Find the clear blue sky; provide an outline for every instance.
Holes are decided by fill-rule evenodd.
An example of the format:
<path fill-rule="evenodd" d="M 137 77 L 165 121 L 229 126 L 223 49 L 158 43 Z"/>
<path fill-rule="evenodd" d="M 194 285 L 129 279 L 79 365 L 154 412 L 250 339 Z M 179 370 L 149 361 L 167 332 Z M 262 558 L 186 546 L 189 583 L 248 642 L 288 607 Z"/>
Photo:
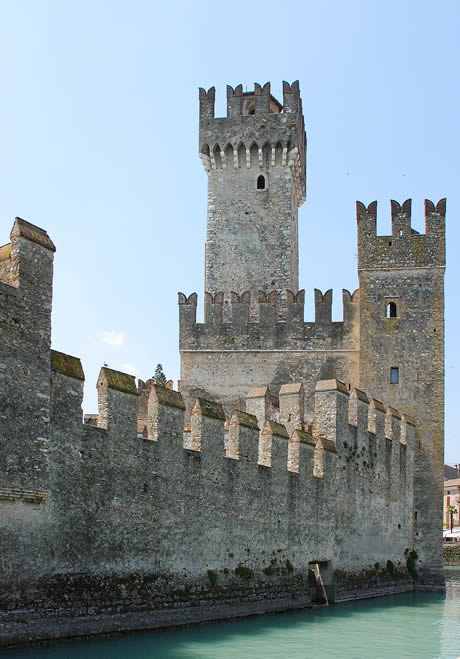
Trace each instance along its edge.
<path fill-rule="evenodd" d="M 147 1 L 3 0 L 0 4 L 0 193 L 1 244 L 7 242 L 13 218 L 18 215 L 46 229 L 57 246 L 53 314 L 53 347 L 82 358 L 86 379 L 85 412 L 96 411 L 95 381 L 102 362 L 147 379 L 160 361 L 168 377 L 179 378 L 177 291 L 199 292 L 202 302 L 207 180 L 198 156 L 198 87 L 217 86 L 217 114 L 225 115 L 225 85 L 272 82 L 272 92 L 280 99 L 282 80 L 300 80 L 308 140 L 308 198 L 300 213 L 300 284 L 308 294 L 306 320 L 312 319 L 313 288 L 335 290 L 334 318 L 340 319 L 341 288 L 357 288 L 355 200 L 379 202 L 379 233 L 389 233 L 391 199 L 413 198 L 413 226 L 424 231 L 423 200 L 448 197 L 448 248 L 446 335 L 447 462 L 460 462 L 459 430 L 456 415 L 459 393 L 459 307 L 456 287 L 459 281 L 459 121 L 460 7 L 458 0 L 385 0 L 326 0 L 290 2 L 192 2 L 156 3 Z"/>

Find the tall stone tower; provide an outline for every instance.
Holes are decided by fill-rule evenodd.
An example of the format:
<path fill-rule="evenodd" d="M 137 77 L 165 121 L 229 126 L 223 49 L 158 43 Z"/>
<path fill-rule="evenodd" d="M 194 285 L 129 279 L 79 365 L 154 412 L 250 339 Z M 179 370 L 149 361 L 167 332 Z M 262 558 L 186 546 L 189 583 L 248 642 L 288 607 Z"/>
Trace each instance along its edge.
<path fill-rule="evenodd" d="M 446 200 L 442 199 L 436 206 L 430 201 L 425 201 L 426 233 L 421 235 L 411 227 L 411 199 L 402 205 L 392 200 L 392 236 L 376 236 L 376 201 L 365 208 L 359 201 L 357 205 L 358 235 L 358 270 L 360 285 L 360 387 L 412 416 L 416 423 L 419 449 L 416 453 L 414 488 L 415 492 L 415 546 L 422 562 L 425 579 L 431 584 L 443 580 L 441 551 L 444 429 L 444 282 L 445 260 L 445 218 Z"/>
<path fill-rule="evenodd" d="M 295 293 L 298 289 L 298 207 L 305 201 L 305 158 L 306 140 L 298 80 L 291 85 L 283 82 L 283 106 L 270 94 L 270 82 L 261 87 L 257 83 L 253 92 L 243 92 L 242 85 L 227 88 L 227 118 L 214 118 L 215 89 L 200 89 L 200 156 L 208 175 L 208 213 L 205 261 L 205 291 L 214 296 L 222 291 L 226 303 L 230 302 L 230 293 L 234 291 L 239 295 L 250 290 L 253 311 L 260 290 L 266 294 L 277 292 L 283 307 L 287 288 Z"/>
<path fill-rule="evenodd" d="M 305 389 L 305 418 L 311 421 L 316 380 L 336 377 L 347 382 L 358 383 L 359 295 L 343 291 L 344 322 L 332 322 L 332 291 L 315 291 L 315 322 L 304 323 L 305 291 L 298 289 L 298 207 L 304 202 L 306 185 L 306 140 L 299 85 L 298 81 L 291 84 L 283 82 L 283 106 L 271 95 L 269 83 L 244 93 L 241 86 L 227 88 L 227 117 L 214 117 L 215 89 L 200 90 L 200 155 L 208 175 L 208 211 L 205 268 L 204 323 L 196 323 L 197 294 L 179 295 L 181 370 L 181 390 L 188 405 L 196 396 L 221 401 L 229 413 L 236 408 L 244 409 L 247 390 L 253 386 L 270 385 L 275 396 L 283 383 L 302 381 Z"/>

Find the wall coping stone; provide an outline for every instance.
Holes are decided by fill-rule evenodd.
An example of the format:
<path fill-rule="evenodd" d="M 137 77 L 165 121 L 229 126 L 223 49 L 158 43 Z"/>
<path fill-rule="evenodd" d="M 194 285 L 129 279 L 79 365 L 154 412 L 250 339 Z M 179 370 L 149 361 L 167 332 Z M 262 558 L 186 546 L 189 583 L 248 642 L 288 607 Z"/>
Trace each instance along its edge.
<path fill-rule="evenodd" d="M 55 350 L 51 350 L 51 369 L 56 372 L 84 381 L 85 377 L 80 359 Z"/>
<path fill-rule="evenodd" d="M 289 439 L 289 435 L 286 429 L 285 425 L 278 423 L 274 421 L 267 420 L 264 427 L 264 431 L 268 430 L 272 432 L 270 433 L 279 437 Z"/>
<path fill-rule="evenodd" d="M 137 396 L 138 394 L 134 376 L 105 367 L 102 366 L 98 380 L 98 387 L 102 384 L 101 377 L 104 379 L 109 389 L 114 389 L 119 391 Z"/>
<path fill-rule="evenodd" d="M 20 236 L 38 244 L 54 252 L 56 251 L 55 245 L 51 240 L 46 231 L 35 225 L 16 216 L 14 225 L 10 235 L 11 239 Z"/>
<path fill-rule="evenodd" d="M 235 410 L 232 415 L 232 419 L 237 419 L 240 426 L 244 426 L 252 429 L 259 430 L 258 420 L 256 416 L 239 410 Z"/>
<path fill-rule="evenodd" d="M 279 395 L 297 394 L 301 392 L 303 388 L 303 383 L 301 382 L 295 382 L 297 383 L 292 383 L 281 385 Z"/>
<path fill-rule="evenodd" d="M 321 380 L 316 383 L 315 390 L 317 392 L 323 392 L 336 390 L 349 396 L 349 392 L 347 386 L 342 382 L 338 380 L 334 379 L 328 380 Z"/>
<path fill-rule="evenodd" d="M 186 408 L 182 396 L 179 392 L 160 385 L 152 384 L 158 399 L 161 404 L 183 410 L 187 409 Z"/>
<path fill-rule="evenodd" d="M 225 421 L 225 414 L 222 405 L 213 401 L 201 398 L 197 399 L 202 415 L 206 417 Z"/>
<path fill-rule="evenodd" d="M 316 440 L 314 440 L 311 433 L 297 429 L 293 429 L 295 430 L 291 433 L 291 437 L 292 437 L 296 434 L 298 438 L 300 442 L 301 443 L 308 444 L 314 447 L 316 446 Z"/>

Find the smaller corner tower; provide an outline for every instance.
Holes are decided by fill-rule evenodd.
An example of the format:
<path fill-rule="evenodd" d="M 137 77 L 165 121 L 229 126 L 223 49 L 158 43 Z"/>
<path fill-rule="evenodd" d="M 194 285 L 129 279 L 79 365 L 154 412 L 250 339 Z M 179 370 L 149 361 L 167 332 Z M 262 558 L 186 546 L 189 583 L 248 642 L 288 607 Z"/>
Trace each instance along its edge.
<path fill-rule="evenodd" d="M 415 481 L 416 533 L 415 542 L 425 580 L 429 583 L 443 582 L 440 534 L 442 513 L 444 430 L 444 305 L 445 227 L 446 200 L 442 198 L 436 206 L 429 200 L 425 200 L 425 235 L 411 228 L 411 199 L 401 204 L 391 201 L 392 236 L 377 236 L 377 203 L 373 202 L 367 207 L 357 202 L 358 240 L 358 270 L 360 285 L 360 387 L 371 392 L 394 407 L 406 411 L 416 421 L 418 449 L 415 460 Z"/>
<path fill-rule="evenodd" d="M 214 118 L 215 89 L 200 89 L 200 156 L 208 176 L 208 212 L 205 263 L 205 291 L 214 296 L 222 291 L 226 302 L 230 301 L 232 291 L 239 294 L 249 290 L 253 309 L 260 290 L 266 295 L 276 290 L 283 308 L 287 288 L 295 293 L 298 289 L 298 207 L 305 201 L 306 179 L 306 140 L 298 80 L 291 85 L 283 82 L 283 105 L 271 95 L 270 83 L 254 85 L 254 91 L 244 93 L 242 85 L 227 88 L 227 118 Z"/>

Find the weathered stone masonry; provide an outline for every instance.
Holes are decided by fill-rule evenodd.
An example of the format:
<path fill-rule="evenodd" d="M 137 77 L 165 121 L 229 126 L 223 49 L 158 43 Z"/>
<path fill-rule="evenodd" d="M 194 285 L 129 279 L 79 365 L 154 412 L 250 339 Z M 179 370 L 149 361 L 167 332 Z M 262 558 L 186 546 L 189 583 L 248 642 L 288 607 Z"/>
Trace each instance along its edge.
<path fill-rule="evenodd" d="M 163 626 L 301 607 L 317 600 L 339 601 L 421 588 L 442 587 L 438 562 L 437 511 L 438 464 L 442 451 L 442 409 L 443 328 L 442 285 L 445 204 L 427 202 L 427 234 L 422 237 L 409 229 L 407 204 L 394 206 L 394 238 L 375 236 L 375 206 L 358 205 L 360 289 L 352 295 L 344 290 L 344 322 L 331 322 L 332 293 L 315 292 L 316 323 L 303 322 L 304 291 L 297 291 L 297 246 L 272 256 L 276 285 L 266 284 L 267 262 L 260 258 L 258 271 L 242 268 L 239 291 L 212 289 L 205 297 L 205 323 L 196 323 L 196 295 L 179 295 L 182 389 L 179 393 L 103 367 L 97 381 L 99 406 L 95 426 L 82 423 L 84 372 L 79 359 L 50 349 L 53 245 L 45 231 L 16 218 L 9 243 L 0 250 L 0 643 Z M 296 242 L 296 210 L 304 185 L 305 144 L 298 85 L 285 85 L 283 109 L 266 86 L 249 95 L 229 88 L 229 116 L 260 132 L 267 115 L 275 116 L 270 161 L 257 149 L 257 162 L 248 129 L 244 177 L 267 174 L 269 191 L 278 172 L 290 190 L 292 205 L 271 205 L 269 234 L 262 233 L 255 251 L 267 249 L 273 232 L 287 230 Z M 231 137 L 210 142 L 209 167 L 216 175 L 231 163 L 229 144 L 241 144 Z M 212 122 L 213 92 L 201 93 L 201 120 Z M 234 286 L 225 263 L 215 277 L 220 286 Z M 319 568 L 326 588 L 313 587 L 308 575 Z M 234 196 L 237 188 L 223 179 L 219 194 Z M 390 367 L 399 367 L 400 385 L 388 384 Z M 244 211 L 233 220 L 250 232 Z M 222 216 L 223 233 L 231 231 L 226 211 Z M 296 117 L 289 128 L 282 116 L 290 112 Z M 207 252 L 209 272 L 218 250 Z M 386 316 L 389 302 L 396 304 L 396 315 Z M 254 222 L 264 221 L 257 210 Z M 250 243 L 240 244 L 241 255 Z"/>
<path fill-rule="evenodd" d="M 133 377 L 103 367 L 97 382 L 99 401 L 98 427 L 82 424 L 83 370 L 79 359 L 43 347 L 41 360 L 26 362 L 32 377 L 46 363 L 49 375 L 38 387 L 30 387 L 24 371 L 26 348 L 38 333 L 49 338 L 50 308 L 27 327 L 21 315 L 26 313 L 17 298 L 29 299 L 35 295 L 36 275 L 23 269 L 20 256 L 16 295 L 2 285 L 2 362 L 9 364 L 2 379 L 0 518 L 1 591 L 0 638 L 2 643 L 122 629 L 135 629 L 306 606 L 315 594 L 308 586 L 308 563 L 320 563 L 331 601 L 413 589 L 413 580 L 406 568 L 407 552 L 413 551 L 413 500 L 412 491 L 416 430 L 410 421 L 358 391 L 351 392 L 335 379 L 317 383 L 313 431 L 303 423 L 303 385 L 281 387 L 279 402 L 265 387 L 249 392 L 248 407 L 253 413 L 236 411 L 227 422 L 221 404 L 199 399 L 193 406 L 192 420 L 193 450 L 184 448 L 185 405 L 180 393 L 140 381 L 137 389 Z M 36 274 L 49 265 L 50 245 L 36 242 L 35 227 L 18 219 L 12 233 L 12 254 L 20 242 L 25 258 L 34 249 Z M 21 423 L 22 408 L 4 406 L 14 385 L 14 397 L 39 424 Z M 138 418 L 146 420 L 148 438 L 137 436 Z M 43 386 L 47 384 L 47 417 L 43 416 Z M 36 452 L 35 443 L 38 437 L 47 450 Z"/>
<path fill-rule="evenodd" d="M 304 322 L 305 290 L 299 290 L 297 276 L 269 278 L 268 273 L 297 273 L 297 228 L 288 237 L 287 218 L 297 227 L 296 209 L 305 199 L 306 142 L 298 82 L 291 84 L 283 83 L 283 107 L 271 97 L 269 84 L 243 94 L 241 87 L 227 89 L 227 118 L 214 118 L 214 89 L 200 92 L 200 153 L 208 174 L 209 201 L 206 261 L 215 278 L 205 277 L 205 323 L 196 323 L 197 296 L 179 294 L 181 367 L 181 388 L 186 401 L 198 396 L 219 400 L 229 414 L 234 407 L 244 410 L 246 392 L 250 388 L 268 384 L 275 395 L 284 383 L 302 381 L 305 390 L 304 420 L 312 423 L 315 382 L 333 377 L 364 390 L 409 413 L 417 421 L 417 441 L 422 449 L 416 462 L 416 524 L 415 539 L 426 582 L 436 587 L 442 585 L 441 529 L 444 437 L 444 332 L 445 198 L 435 206 L 429 199 L 425 202 L 426 231 L 423 235 L 411 228 L 411 201 L 391 202 L 392 236 L 377 236 L 375 201 L 367 207 L 357 201 L 359 289 L 352 294 L 343 289 L 343 322 L 331 321 L 332 291 L 314 291 L 315 322 Z M 251 187 L 260 172 L 270 179 L 278 174 L 273 200 L 261 209 L 261 192 Z M 217 145 L 223 145 L 235 154 L 232 168 L 229 157 L 216 159 Z M 229 247 L 229 232 L 238 245 L 238 254 Z M 245 150 L 239 144 L 246 145 L 246 161 L 238 156 Z M 244 264 L 251 263 L 250 273 Z"/>

